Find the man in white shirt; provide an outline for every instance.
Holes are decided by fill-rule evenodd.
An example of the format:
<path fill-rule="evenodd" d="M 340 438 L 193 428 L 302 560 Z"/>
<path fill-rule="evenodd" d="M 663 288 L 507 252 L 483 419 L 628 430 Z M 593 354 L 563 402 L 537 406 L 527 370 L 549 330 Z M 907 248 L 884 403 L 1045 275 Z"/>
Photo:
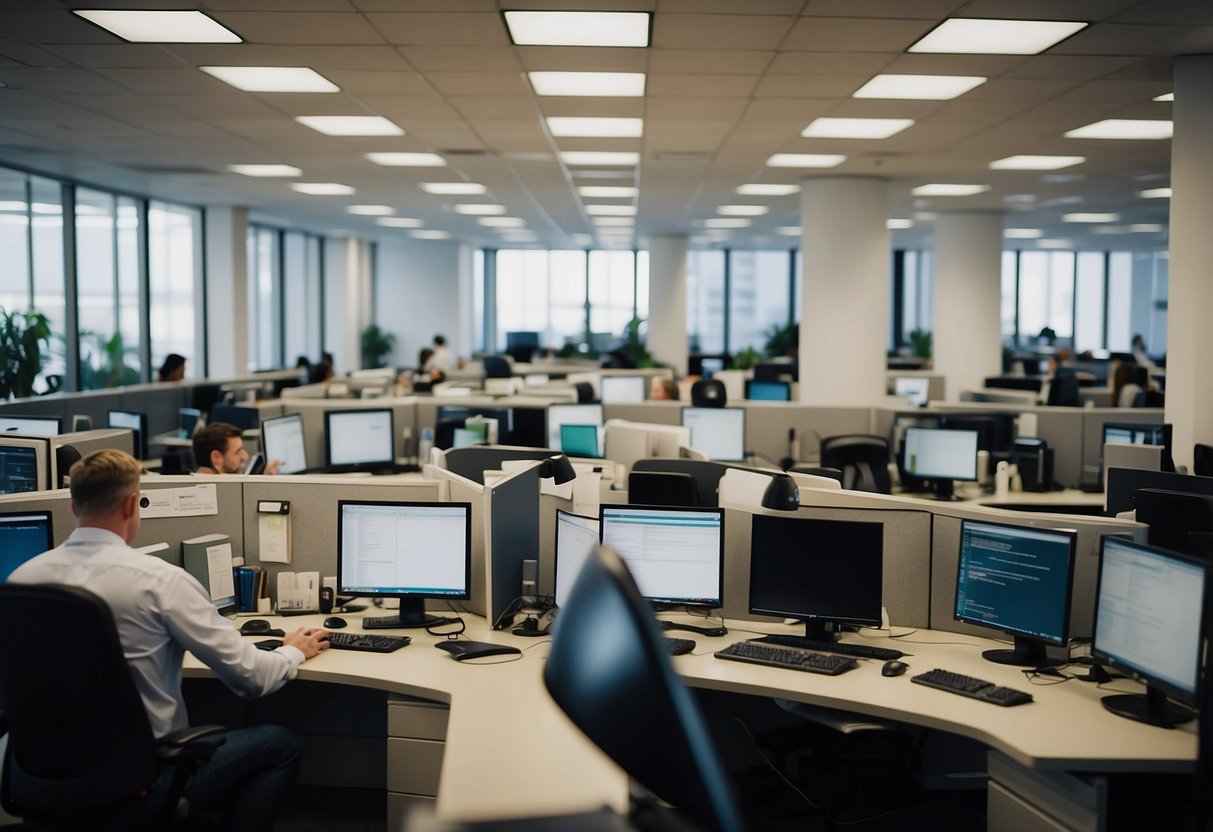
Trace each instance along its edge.
<path fill-rule="evenodd" d="M 298 666 L 327 646 L 325 630 L 300 628 L 283 638 L 283 646 L 272 652 L 259 650 L 220 615 L 202 585 L 184 570 L 130 548 L 140 529 L 140 465 L 133 457 L 115 449 L 92 452 L 70 469 L 72 509 L 79 526 L 62 545 L 28 561 L 10 575 L 10 582 L 59 584 L 82 587 L 99 596 L 110 607 L 132 675 L 146 707 L 154 735 L 159 737 L 189 725 L 181 690 L 183 653 L 188 649 L 236 693 L 250 699 L 274 692 L 295 676 Z M 227 731 L 225 743 L 187 785 L 186 796 L 195 810 L 222 812 L 224 830 L 270 830 L 280 801 L 294 781 L 301 757 L 297 737 L 280 726 L 267 725 Z"/>
<path fill-rule="evenodd" d="M 445 375 L 458 368 L 458 358 L 447 348 L 445 337 L 439 334 L 434 336 L 433 343 L 433 353 L 429 358 L 422 369 L 426 372 L 439 372 Z"/>

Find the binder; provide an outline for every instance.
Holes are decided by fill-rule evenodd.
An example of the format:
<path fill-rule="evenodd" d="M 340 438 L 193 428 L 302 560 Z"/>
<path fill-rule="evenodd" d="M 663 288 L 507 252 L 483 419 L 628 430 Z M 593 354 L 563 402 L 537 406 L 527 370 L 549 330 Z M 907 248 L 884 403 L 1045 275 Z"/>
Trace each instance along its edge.
<path fill-rule="evenodd" d="M 235 611 L 237 604 L 236 583 L 232 559 L 233 555 L 231 537 L 221 534 L 210 534 L 182 541 L 182 567 L 201 583 L 221 613 Z"/>

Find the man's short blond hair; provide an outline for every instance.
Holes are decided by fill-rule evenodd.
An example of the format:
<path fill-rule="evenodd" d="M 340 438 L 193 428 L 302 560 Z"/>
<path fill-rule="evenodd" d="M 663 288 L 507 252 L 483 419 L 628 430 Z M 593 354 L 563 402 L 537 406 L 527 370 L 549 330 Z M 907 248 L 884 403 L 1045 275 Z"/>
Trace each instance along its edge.
<path fill-rule="evenodd" d="M 97 517 L 115 512 L 125 498 L 138 489 L 142 469 L 140 463 L 130 455 L 120 450 L 104 449 L 89 454 L 74 464 L 69 471 L 71 496 L 78 517 Z"/>

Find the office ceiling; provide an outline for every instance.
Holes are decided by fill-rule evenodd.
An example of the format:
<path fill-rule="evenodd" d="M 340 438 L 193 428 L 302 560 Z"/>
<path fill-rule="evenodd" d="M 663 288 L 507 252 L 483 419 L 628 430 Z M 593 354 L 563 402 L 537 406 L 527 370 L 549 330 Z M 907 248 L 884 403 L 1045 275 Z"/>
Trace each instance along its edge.
<path fill-rule="evenodd" d="M 1208 0 L 745 0 L 121 0 L 4 0 L 0 11 L 0 161 L 107 187 L 193 203 L 248 205 L 256 216 L 318 231 L 388 238 L 411 233 L 345 212 L 348 205 L 382 205 L 475 246 L 516 247 L 517 229 L 491 229 L 454 210 L 456 203 L 500 203 L 543 247 L 630 246 L 653 234 L 687 233 L 696 245 L 767 248 L 798 245 L 799 238 L 778 231 L 799 225 L 799 196 L 745 197 L 734 190 L 746 183 L 797 183 L 805 175 L 877 175 L 891 179 L 890 217 L 915 221 L 894 239 L 909 246 L 931 233 L 933 213 L 956 210 L 1005 210 L 1007 227 L 1035 228 L 1064 247 L 1165 247 L 1168 199 L 1140 199 L 1140 190 L 1169 186 L 1169 140 L 1074 140 L 1062 133 L 1105 118 L 1169 119 L 1172 105 L 1152 99 L 1171 91 L 1172 55 L 1213 52 L 1213 4 Z M 651 46 L 645 48 L 513 46 L 503 21 L 503 9 L 654 11 Z M 908 47 L 948 17 L 1082 20 L 1092 24 L 1038 56 L 909 54 Z M 71 8 L 200 9 L 246 41 L 238 44 L 130 44 L 70 13 Z M 538 70 L 645 72 L 648 84 L 643 98 L 536 97 L 525 73 Z M 878 73 L 981 75 L 990 80 L 952 101 L 856 100 L 850 94 Z M 245 93 L 197 69 L 202 65 L 310 66 L 342 89 L 333 93 Z M 801 138 L 811 120 L 825 116 L 913 118 L 915 125 L 883 141 Z M 644 118 L 642 138 L 553 138 L 545 124 L 549 116 L 606 116 Z M 404 136 L 334 138 L 295 122 L 304 115 L 379 115 L 404 128 Z M 989 170 L 989 162 L 1016 154 L 1082 155 L 1086 163 L 1051 173 Z M 638 167 L 569 168 L 556 154 L 573 150 L 639 151 Z M 635 237 L 600 231 L 585 208 L 588 203 L 636 206 Z M 839 153 L 848 159 L 829 171 L 763 167 L 774 153 Z M 445 168 L 381 167 L 363 156 L 380 151 L 433 151 L 448 160 Z M 706 229 L 720 205 L 769 205 L 746 229 Z M 252 178 L 228 172 L 228 164 L 285 163 L 304 170 L 299 180 Z M 930 182 L 989 184 L 991 190 L 971 197 L 913 197 L 909 189 Z M 422 181 L 472 181 L 488 187 L 485 196 L 440 196 L 417 188 Z M 343 183 L 357 189 L 353 196 L 305 196 L 289 189 L 290 181 Z M 636 186 L 639 197 L 613 200 L 578 196 L 579 185 Z M 1062 223 L 1063 212 L 1118 213 L 1112 223 Z"/>

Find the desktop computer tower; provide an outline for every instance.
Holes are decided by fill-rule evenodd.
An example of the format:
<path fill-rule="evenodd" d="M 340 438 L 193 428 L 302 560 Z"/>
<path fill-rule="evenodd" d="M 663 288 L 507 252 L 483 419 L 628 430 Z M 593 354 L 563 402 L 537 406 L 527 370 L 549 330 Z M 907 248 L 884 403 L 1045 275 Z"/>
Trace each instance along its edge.
<path fill-rule="evenodd" d="M 1011 454 L 1012 462 L 1017 465 L 1023 491 L 1028 492 L 1049 492 L 1053 486 L 1053 451 L 1043 439 L 1031 438 L 1021 438 L 1015 440 Z"/>

